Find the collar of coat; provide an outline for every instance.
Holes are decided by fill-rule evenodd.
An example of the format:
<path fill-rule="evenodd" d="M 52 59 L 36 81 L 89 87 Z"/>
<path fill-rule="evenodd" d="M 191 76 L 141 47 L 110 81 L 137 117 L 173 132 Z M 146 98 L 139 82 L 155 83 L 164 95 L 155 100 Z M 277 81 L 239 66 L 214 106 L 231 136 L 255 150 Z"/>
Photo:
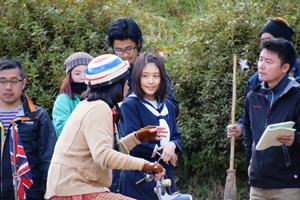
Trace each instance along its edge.
<path fill-rule="evenodd" d="M 300 90 L 300 86 L 299 82 L 297 82 L 293 77 L 289 77 L 287 78 L 291 80 L 284 90 L 280 97 L 283 95 L 287 94 L 289 91 L 293 92 L 291 94 L 294 92 L 290 91 L 294 88 L 299 88 Z M 261 84 L 250 88 L 250 90 L 254 92 L 255 93 L 261 93 L 265 94 L 266 93 L 265 82 L 262 82 Z"/>
<path fill-rule="evenodd" d="M 34 105 L 28 95 L 24 93 L 22 93 L 21 98 L 23 105 L 22 103 L 24 114 L 26 116 L 17 116 L 17 117 L 13 119 L 11 123 L 18 121 L 28 121 L 33 120 L 38 118 L 37 112 L 34 106 Z"/>

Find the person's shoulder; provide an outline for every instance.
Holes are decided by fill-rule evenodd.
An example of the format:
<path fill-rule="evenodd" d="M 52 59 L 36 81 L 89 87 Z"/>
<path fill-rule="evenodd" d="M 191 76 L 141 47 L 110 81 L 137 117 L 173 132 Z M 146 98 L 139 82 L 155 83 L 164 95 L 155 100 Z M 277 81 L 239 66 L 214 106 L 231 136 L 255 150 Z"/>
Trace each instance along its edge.
<path fill-rule="evenodd" d="M 164 102 L 166 105 L 166 106 L 170 107 L 174 107 L 172 102 L 168 99 L 166 98 L 164 101 Z"/>
<path fill-rule="evenodd" d="M 290 70 L 293 71 L 297 71 L 295 70 L 299 71 L 300 69 L 300 59 L 296 59 L 295 63 L 294 64 L 291 68 Z"/>
<path fill-rule="evenodd" d="M 91 109 L 95 107 L 107 110 L 110 110 L 111 109 L 107 103 L 105 101 L 101 100 L 96 100 L 92 101 L 82 100 L 84 101 L 80 101 L 80 103 L 76 106 L 79 108 L 84 110 L 87 109 Z"/>
<path fill-rule="evenodd" d="M 246 99 L 248 99 L 252 97 L 257 95 L 259 93 L 263 94 L 265 90 L 262 86 L 261 82 L 260 84 L 254 85 L 256 86 L 251 86 L 250 89 L 249 93 L 247 94 Z"/>
<path fill-rule="evenodd" d="M 39 117 L 48 115 L 49 116 L 48 112 L 43 108 L 37 105 L 34 105 L 34 106 L 36 110 L 36 112 L 38 116 Z"/>
<path fill-rule="evenodd" d="M 170 112 L 174 114 L 175 116 L 175 111 L 173 103 L 169 100 L 167 99 L 164 100 L 166 101 L 162 102 L 167 106 L 168 110 L 168 112 Z"/>
<path fill-rule="evenodd" d="M 248 82 L 253 82 L 259 80 L 258 72 L 257 71 L 249 78 Z"/>
<path fill-rule="evenodd" d="M 62 93 L 58 95 L 55 102 L 62 101 L 64 101 L 69 100 L 67 101 L 71 100 L 69 96 L 65 93 Z"/>
<path fill-rule="evenodd" d="M 300 59 L 297 58 L 295 62 L 294 66 L 300 67 Z"/>
<path fill-rule="evenodd" d="M 58 95 L 54 103 L 54 106 L 60 105 L 65 106 L 65 104 L 70 104 L 68 103 L 72 101 L 72 100 L 66 93 L 62 93 Z"/>
<path fill-rule="evenodd" d="M 135 96 L 136 97 L 129 96 L 125 99 L 124 103 L 123 101 L 121 106 L 125 105 L 126 106 L 138 105 L 139 103 L 139 99 Z"/>
<path fill-rule="evenodd" d="M 82 118 L 89 117 L 87 118 L 95 116 L 96 120 L 97 119 L 101 118 L 107 115 L 112 115 L 112 111 L 108 104 L 104 101 L 103 100 L 99 100 L 91 101 L 83 100 L 78 104 L 76 108 L 72 113 L 71 115 L 78 116 L 82 116 Z"/>

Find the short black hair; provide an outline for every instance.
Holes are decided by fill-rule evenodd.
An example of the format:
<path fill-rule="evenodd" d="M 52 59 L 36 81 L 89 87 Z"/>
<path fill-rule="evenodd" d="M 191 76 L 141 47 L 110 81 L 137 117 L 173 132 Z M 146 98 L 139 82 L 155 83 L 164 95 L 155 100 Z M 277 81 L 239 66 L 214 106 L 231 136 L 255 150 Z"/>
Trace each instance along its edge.
<path fill-rule="evenodd" d="M 282 66 L 287 63 L 290 65 L 290 69 L 293 67 L 296 61 L 297 56 L 296 51 L 293 45 L 288 41 L 282 38 L 272 38 L 266 40 L 260 44 L 260 50 L 266 49 L 267 50 L 278 54 L 278 57 L 281 61 L 281 66 Z"/>
<path fill-rule="evenodd" d="M 24 78 L 25 80 L 25 72 L 21 64 L 18 60 L 12 59 L 11 57 L 7 56 L 3 57 L 0 61 L 0 71 L 5 70 L 16 69 L 20 69 L 20 75 L 23 81 Z"/>
<path fill-rule="evenodd" d="M 141 81 L 142 71 L 145 66 L 150 63 L 154 63 L 159 69 L 161 78 L 159 87 L 155 94 L 155 98 L 159 103 L 163 103 L 167 95 L 167 87 L 166 70 L 164 64 L 162 60 L 158 55 L 151 53 L 142 53 L 138 58 L 133 69 L 132 74 L 132 79 L 131 81 L 132 85 L 132 89 L 133 91 L 139 99 L 140 101 L 145 102 L 144 97 L 144 92 L 141 87 Z"/>
<path fill-rule="evenodd" d="M 124 78 L 117 82 L 113 84 L 109 85 L 105 87 L 100 87 L 90 88 L 81 95 L 80 99 L 81 101 L 87 99 L 87 101 L 89 101 L 102 100 L 108 104 L 110 108 L 114 108 L 118 103 L 122 101 L 124 97 L 123 95 L 124 85 L 126 81 L 126 80 L 125 76 Z"/>
<path fill-rule="evenodd" d="M 114 39 L 115 40 L 121 40 L 121 41 L 129 39 L 136 43 L 139 47 L 137 49 L 139 53 L 142 49 L 142 46 L 143 42 L 142 33 L 140 29 L 134 20 L 130 19 L 131 18 L 123 17 L 125 18 L 120 18 L 113 22 L 109 28 L 107 34 L 106 38 L 106 42 L 109 46 L 113 48 Z"/>

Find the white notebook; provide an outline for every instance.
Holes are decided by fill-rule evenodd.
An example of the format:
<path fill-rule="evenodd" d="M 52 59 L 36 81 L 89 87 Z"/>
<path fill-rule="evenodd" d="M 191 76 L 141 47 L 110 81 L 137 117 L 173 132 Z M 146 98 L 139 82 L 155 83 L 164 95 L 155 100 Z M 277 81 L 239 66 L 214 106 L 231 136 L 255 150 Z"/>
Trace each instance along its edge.
<path fill-rule="evenodd" d="M 279 146 L 283 144 L 275 139 L 280 135 L 285 136 L 289 136 L 293 134 L 294 133 L 296 129 L 291 128 L 294 126 L 295 122 L 289 121 L 290 122 L 285 122 L 268 125 L 261 137 L 257 145 L 256 146 L 256 150 L 263 150 L 268 148 L 272 146 Z"/>

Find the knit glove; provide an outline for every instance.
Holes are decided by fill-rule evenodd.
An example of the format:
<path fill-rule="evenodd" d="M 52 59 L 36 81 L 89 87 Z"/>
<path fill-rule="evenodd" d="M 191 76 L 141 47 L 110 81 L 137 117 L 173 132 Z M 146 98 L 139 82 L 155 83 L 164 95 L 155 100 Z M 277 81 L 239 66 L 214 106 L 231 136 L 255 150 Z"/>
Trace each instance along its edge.
<path fill-rule="evenodd" d="M 154 174 L 158 174 L 162 172 L 163 172 L 164 168 L 158 163 L 157 162 L 155 163 L 145 163 L 143 167 L 142 171 L 144 171 L 148 173 L 148 170 L 151 170 Z"/>
<path fill-rule="evenodd" d="M 136 138 L 141 142 L 146 142 L 151 140 L 155 140 L 157 136 L 157 131 L 153 132 L 150 132 L 150 129 L 156 128 L 156 126 L 150 125 L 149 126 L 139 129 L 141 130 L 136 131 Z"/>

